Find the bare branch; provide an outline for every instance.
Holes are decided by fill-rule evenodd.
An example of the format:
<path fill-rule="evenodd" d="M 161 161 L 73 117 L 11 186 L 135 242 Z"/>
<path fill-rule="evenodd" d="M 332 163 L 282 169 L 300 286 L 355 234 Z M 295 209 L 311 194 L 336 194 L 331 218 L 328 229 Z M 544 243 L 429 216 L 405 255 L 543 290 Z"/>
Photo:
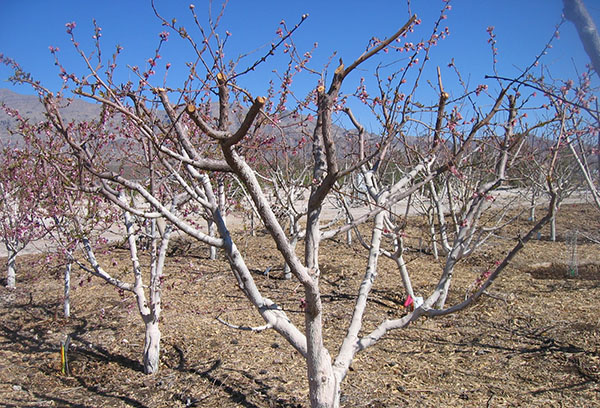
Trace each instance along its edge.
<path fill-rule="evenodd" d="M 215 319 L 219 322 L 227 326 L 227 327 L 232 328 L 238 330 L 246 331 L 259 332 L 269 329 L 273 328 L 272 324 L 266 324 L 262 326 L 254 327 L 248 326 L 234 325 L 225 321 L 218 316 Z"/>

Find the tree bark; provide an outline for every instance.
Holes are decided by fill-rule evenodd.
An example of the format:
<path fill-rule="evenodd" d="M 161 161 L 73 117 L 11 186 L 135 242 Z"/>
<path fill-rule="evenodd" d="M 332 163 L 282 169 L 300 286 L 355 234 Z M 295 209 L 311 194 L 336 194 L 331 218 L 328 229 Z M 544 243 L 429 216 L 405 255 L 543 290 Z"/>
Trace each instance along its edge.
<path fill-rule="evenodd" d="M 346 244 L 349 246 L 353 245 L 352 244 L 352 231 L 350 228 L 346 233 Z M 351 217 L 347 216 L 346 219 L 346 221 L 349 225 L 352 221 Z"/>
<path fill-rule="evenodd" d="M 160 350 L 160 343 L 161 333 L 159 329 L 159 324 L 157 319 L 152 319 L 145 323 L 145 338 L 143 354 L 143 362 L 144 372 L 147 374 L 152 374 L 157 372 L 159 368 Z"/>
<path fill-rule="evenodd" d="M 208 219 L 207 222 L 208 230 L 208 234 L 211 236 L 215 236 L 216 232 L 216 228 L 214 223 L 212 219 Z M 216 247 L 211 245 L 210 247 L 209 245 L 209 259 L 212 260 L 216 260 L 217 258 L 217 249 Z"/>
<path fill-rule="evenodd" d="M 313 408 L 333 408 L 337 406 L 336 402 L 337 390 L 339 386 L 334 375 L 331 357 L 323 343 L 322 320 L 322 305 L 317 291 L 317 299 L 306 299 L 307 309 L 305 313 L 307 348 L 307 367 L 309 383 L 309 391 L 311 406 Z"/>
<path fill-rule="evenodd" d="M 550 240 L 553 242 L 557 241 L 556 240 L 556 217 L 554 216 L 553 215 L 550 221 Z"/>
<path fill-rule="evenodd" d="M 436 308 L 440 309 L 444 309 L 449 292 L 450 287 L 452 280 L 454 269 L 454 263 L 447 263 L 443 274 L 445 278 L 444 279 L 443 284 L 439 298 L 436 304 Z"/>
<path fill-rule="evenodd" d="M 432 207 L 432 209 L 427 214 L 430 231 L 429 230 L 432 244 L 431 247 L 433 255 L 435 260 L 439 260 L 439 255 L 437 243 L 437 239 L 436 235 L 437 235 L 435 227 L 434 211 Z"/>
<path fill-rule="evenodd" d="M 531 205 L 530 210 L 529 221 L 534 222 L 535 222 L 536 216 L 536 194 L 535 189 L 532 189 L 530 204 Z"/>
<path fill-rule="evenodd" d="M 16 286 L 16 259 L 17 251 L 10 245 L 6 243 L 7 255 L 7 272 L 6 287 L 13 290 Z"/>
<path fill-rule="evenodd" d="M 290 265 L 286 262 L 284 264 L 284 269 L 283 273 L 284 277 L 285 280 L 289 280 L 292 279 L 292 274 Z M 293 250 L 295 250 L 297 246 L 298 239 L 298 235 L 297 232 L 292 235 L 292 240 L 290 241 L 290 245 Z"/>
<path fill-rule="evenodd" d="M 70 278 L 71 274 L 72 264 L 71 260 L 69 258 L 65 267 L 64 278 L 64 304 L 63 302 L 64 316 L 66 319 L 70 318 Z"/>

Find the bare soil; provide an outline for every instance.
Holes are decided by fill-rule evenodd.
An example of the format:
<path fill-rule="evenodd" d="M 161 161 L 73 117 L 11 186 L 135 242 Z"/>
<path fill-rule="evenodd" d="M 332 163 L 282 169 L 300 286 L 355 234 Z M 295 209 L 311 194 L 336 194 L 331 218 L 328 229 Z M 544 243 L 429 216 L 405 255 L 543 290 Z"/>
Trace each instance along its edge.
<path fill-rule="evenodd" d="M 46 262 L 42 254 L 20 257 L 17 290 L 0 289 L 0 407 L 296 407 L 307 406 L 306 366 L 302 358 L 274 331 L 254 333 L 232 329 L 216 321 L 217 316 L 236 325 L 258 326 L 264 323 L 238 290 L 225 260 L 208 261 L 208 248 L 178 239 L 168 260 L 163 286 L 162 355 L 160 372 L 153 376 L 144 375 L 140 363 L 144 330 L 131 296 L 77 270 L 73 273 L 72 318 L 62 319 L 62 266 Z M 353 407 L 490 407 L 528 406 L 563 407 L 600 407 L 600 267 L 600 246 L 588 238 L 599 239 L 600 221 L 597 210 L 581 204 L 563 206 L 558 220 L 558 242 L 547 241 L 546 234 L 529 245 L 497 281 L 490 293 L 466 311 L 442 318 L 421 320 L 406 329 L 390 333 L 378 345 L 359 354 L 343 384 L 342 406 Z M 327 345 L 335 355 L 343 335 L 365 266 L 365 250 L 358 245 L 349 246 L 341 241 L 325 242 L 321 256 Z M 255 238 L 241 233 L 236 239 L 263 292 L 280 304 L 300 327 L 303 323 L 300 289 L 295 281 L 281 280 L 282 261 L 264 232 Z M 458 302 L 482 274 L 511 247 L 530 224 L 525 217 L 459 267 L 449 302 Z M 366 333 L 384 319 L 404 315 L 401 282 L 392 263 L 382 260 L 362 333 Z M 409 235 L 409 266 L 417 293 L 427 294 L 439 273 L 441 261 L 433 260 L 425 239 L 414 230 Z M 124 276 L 129 271 L 128 251 L 111 246 L 102 257 L 102 262 Z M 68 334 L 72 340 L 67 353 L 71 373 L 61 374 L 60 344 Z M 574 274 L 571 233 L 578 230 L 576 270 Z M 273 267 L 268 276 L 262 274 L 267 267 Z M 415 217 L 410 224 L 422 222 Z"/>

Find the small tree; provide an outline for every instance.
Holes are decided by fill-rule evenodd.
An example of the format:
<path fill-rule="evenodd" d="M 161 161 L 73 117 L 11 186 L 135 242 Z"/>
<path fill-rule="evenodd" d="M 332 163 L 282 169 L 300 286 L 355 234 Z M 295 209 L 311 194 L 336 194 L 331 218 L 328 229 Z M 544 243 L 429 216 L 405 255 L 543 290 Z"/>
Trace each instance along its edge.
<path fill-rule="evenodd" d="M 25 184 L 29 189 L 20 190 L 18 204 L 30 204 L 45 217 L 38 217 L 35 224 L 23 227 L 30 234 L 39 230 L 48 233 L 48 237 L 66 259 L 64 316 L 70 315 L 69 293 L 70 271 L 73 263 L 92 275 L 99 277 L 122 292 L 132 292 L 145 328 L 145 337 L 143 353 L 143 368 L 146 373 L 154 373 L 159 369 L 160 345 L 161 283 L 172 227 L 161 219 L 160 213 L 150 210 L 143 200 L 112 188 L 108 184 L 94 185 L 94 179 L 84 168 L 86 162 L 100 163 L 117 168 L 144 183 L 156 197 L 161 197 L 168 188 L 168 181 L 158 178 L 154 168 L 153 157 L 149 149 L 130 150 L 131 143 L 118 144 L 112 131 L 130 132 L 129 118 L 105 113 L 95 122 L 69 122 L 64 119 L 60 108 L 70 103 L 59 95 L 55 96 L 37 83 L 33 83 L 42 97 L 48 120 L 32 127 L 27 120 L 18 116 L 19 127 L 26 136 L 29 153 L 35 160 L 35 166 L 21 161 L 14 167 L 31 175 Z M 108 243 L 103 234 L 114 225 L 113 232 L 124 234 L 130 255 L 132 282 L 116 277 L 110 266 L 102 265 L 95 252 Z M 149 284 L 146 284 L 138 250 L 141 235 L 149 239 Z M 38 185 L 41 179 L 46 182 L 34 191 L 43 191 L 46 199 L 21 194 Z M 65 150 L 79 148 L 79 157 L 64 155 Z M 172 209 L 178 208 L 177 197 L 172 198 Z M 14 148 L 6 153 L 20 153 L 20 149 Z M 13 157 L 5 153 L 4 158 Z M 11 179 L 21 180 L 15 175 Z M 111 205 L 111 199 L 118 205 Z M 120 214 L 121 222 L 116 222 Z"/>
<path fill-rule="evenodd" d="M 173 227 L 162 220 L 159 213 L 150 210 L 134 195 L 128 196 L 123 192 L 112 188 L 105 183 L 99 186 L 82 173 L 81 162 L 97 162 L 96 156 L 101 152 L 111 151 L 110 155 L 128 158 L 118 163 L 122 170 L 130 172 L 133 177 L 142 177 L 150 192 L 159 198 L 163 195 L 162 191 L 168 188 L 168 182 L 159 178 L 155 172 L 152 152 L 143 145 L 141 150 L 130 151 L 131 144 L 126 143 L 119 149 L 112 141 L 112 132 L 106 132 L 108 117 L 101 117 L 97 123 L 67 124 L 58 109 L 61 99 L 47 93 L 44 102 L 51 126 L 58 138 L 52 141 L 61 146 L 58 150 L 77 147 L 80 155 L 78 161 L 71 160 L 59 161 L 46 154 L 53 151 L 45 140 L 47 149 L 41 149 L 48 164 L 59 176 L 62 188 L 58 195 L 62 208 L 60 221 L 55 217 L 56 228 L 67 235 L 71 241 L 69 248 L 79 245 L 86 261 L 80 261 L 73 257 L 73 250 L 67 251 L 68 261 L 72 260 L 88 273 L 101 278 L 121 291 L 130 292 L 134 295 L 139 313 L 145 327 L 145 337 L 142 357 L 144 372 L 151 374 L 158 371 L 160 359 L 160 341 L 161 335 L 159 325 L 162 308 L 161 285 L 166 256 Z M 101 265 L 96 256 L 94 243 L 90 235 L 99 221 L 111 223 L 115 209 L 121 213 L 121 230 L 126 238 L 131 260 L 132 283 L 116 278 L 109 268 Z M 138 248 L 141 241 L 148 241 L 150 261 L 148 269 L 149 284 L 144 284 L 144 275 Z M 125 131 L 130 126 L 129 119 L 116 117 L 110 126 Z M 172 211 L 178 207 L 178 197 L 173 197 L 171 205 Z M 111 161 L 106 166 L 114 166 L 117 162 Z M 111 209 L 106 197 L 114 203 Z M 147 240 L 139 240 L 140 234 Z M 127 151 L 127 156 L 118 152 Z M 105 198 L 98 194 L 102 190 Z"/>
<path fill-rule="evenodd" d="M 38 166 L 38 159 L 28 151 L 16 146 L 5 146 L 0 153 L 0 162 L 3 170 L 0 174 L 0 236 L 7 250 L 6 288 L 15 288 L 16 282 L 16 257 L 28 244 L 41 238 L 45 235 L 44 222 L 44 214 L 39 203 L 48 195 L 44 185 L 44 180 L 38 176 L 37 170 Z"/>

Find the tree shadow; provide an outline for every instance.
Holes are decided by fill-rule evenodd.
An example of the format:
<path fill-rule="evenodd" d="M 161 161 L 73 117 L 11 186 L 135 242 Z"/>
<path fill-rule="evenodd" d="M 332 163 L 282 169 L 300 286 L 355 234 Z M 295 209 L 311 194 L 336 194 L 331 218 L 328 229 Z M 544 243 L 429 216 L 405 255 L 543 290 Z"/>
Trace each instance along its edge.
<path fill-rule="evenodd" d="M 479 352 L 494 352 L 501 353 L 507 357 L 517 356 L 546 359 L 550 356 L 561 356 L 560 360 L 564 362 L 564 367 L 575 373 L 574 382 L 562 385 L 551 385 L 527 392 L 526 394 L 536 395 L 548 392 L 574 391 L 600 382 L 597 376 L 586 373 L 576 365 L 572 356 L 587 356 L 595 359 L 600 356 L 597 350 L 592 350 L 572 344 L 567 341 L 558 340 L 548 333 L 556 326 L 542 327 L 525 327 L 521 325 L 509 322 L 501 322 L 481 321 L 477 324 L 483 329 L 487 329 L 501 337 L 505 334 L 504 338 L 510 338 L 512 344 L 496 344 L 481 339 L 485 336 L 485 330 L 480 330 L 473 338 L 465 338 L 461 341 L 454 341 L 448 340 L 441 336 L 425 340 L 431 344 L 442 346 L 454 346 L 453 353 L 463 353 L 473 355 L 473 347 Z M 423 354 L 420 350 L 413 351 L 399 352 L 405 354 Z M 596 331 L 591 326 L 588 331 Z M 420 338 L 413 341 L 424 341 Z"/>
<path fill-rule="evenodd" d="M 230 400 L 247 408 L 258 408 L 258 406 L 249 401 L 246 394 L 218 377 L 217 369 L 222 368 L 222 361 L 218 359 L 212 362 L 210 366 L 206 369 L 187 367 L 187 364 L 184 351 L 178 345 L 174 344 L 172 348 L 176 351 L 178 358 L 178 364 L 175 369 L 182 372 L 191 373 L 196 375 L 224 391 L 228 395 Z M 291 403 L 280 398 L 275 398 L 267 394 L 272 388 L 272 387 L 244 370 L 234 369 L 227 369 L 225 370 L 238 372 L 258 386 L 257 389 L 253 390 L 255 395 L 261 395 L 269 407 L 280 408 L 301 408 L 302 404 Z M 190 396 L 180 396 L 182 401 L 186 400 L 193 405 L 187 406 L 194 406 L 200 401 Z"/>
<path fill-rule="evenodd" d="M 110 399 L 114 399 L 119 400 L 125 403 L 126 405 L 138 408 L 147 408 L 148 406 L 135 399 L 124 395 L 119 395 L 115 393 L 111 393 L 100 389 L 97 385 L 92 384 L 88 384 L 83 377 L 79 376 L 72 376 L 77 382 L 80 386 L 84 388 L 88 391 L 104 398 Z"/>
<path fill-rule="evenodd" d="M 29 355 L 32 361 L 37 360 L 37 356 L 45 353 L 56 354 L 58 362 L 60 350 L 60 341 L 55 341 L 59 335 L 68 333 L 72 341 L 67 353 L 70 363 L 87 362 L 116 363 L 126 369 L 143 373 L 143 366 L 139 361 L 118 353 L 86 339 L 90 332 L 106 329 L 117 331 L 110 321 L 91 324 L 86 318 L 74 316 L 67 320 L 57 317 L 56 310 L 60 309 L 60 302 L 36 303 L 30 298 L 20 296 L 21 302 L 12 302 L 10 306 L 0 312 L 0 335 L 6 339 L 2 347 L 7 351 Z M 193 374 L 226 393 L 231 401 L 244 407 L 259 408 L 256 404 L 249 400 L 249 395 L 262 397 L 268 406 L 282 408 L 298 408 L 302 406 L 268 394 L 272 391 L 272 387 L 244 370 L 232 369 L 252 381 L 252 388 L 246 392 L 241 385 L 237 385 L 227 380 L 230 374 L 219 374 L 219 369 L 229 371 L 233 370 L 223 368 L 220 360 L 213 361 L 208 368 L 189 367 L 182 349 L 175 346 L 178 358 L 176 370 Z M 76 372 L 66 376 L 59 376 L 60 368 L 41 365 L 37 367 L 47 375 L 58 375 L 62 382 L 71 382 L 70 386 L 77 385 L 88 392 L 100 396 L 109 404 L 111 399 L 118 405 L 117 400 L 129 406 L 143 408 L 147 407 L 142 402 L 117 391 L 104 389 L 87 376 Z M 41 400 L 52 401 L 58 406 L 89 407 L 79 401 L 70 401 L 67 397 L 30 388 L 28 392 Z M 198 401 L 191 396 L 182 394 L 173 396 L 187 406 L 197 406 Z M 6 318 L 16 311 L 17 318 Z"/>
<path fill-rule="evenodd" d="M 144 372 L 141 363 L 128 357 L 110 351 L 100 346 L 81 338 L 80 334 L 84 333 L 88 321 L 82 320 L 81 324 L 77 326 L 75 331 L 71 334 L 71 338 L 84 346 L 71 346 L 67 352 L 69 359 L 77 359 L 78 356 L 84 356 L 87 361 L 99 361 L 105 363 L 114 362 L 125 368 L 140 372 Z M 11 329 L 5 325 L 0 325 L 0 334 L 8 339 L 9 346 L 4 345 L 5 350 L 10 350 L 33 355 L 44 353 L 59 353 L 60 349 L 58 344 L 50 344 L 38 335 L 43 331 L 39 330 L 32 332 L 21 333 L 17 330 Z M 65 378 L 72 378 L 76 380 L 80 386 L 95 394 L 108 398 L 118 399 L 124 402 L 128 405 L 141 408 L 146 407 L 142 403 L 126 396 L 113 394 L 100 390 L 97 386 L 93 385 L 87 384 L 82 376 L 75 375 L 71 375 Z M 57 403 L 65 403 L 65 406 L 80 406 L 68 401 L 64 401 L 51 395 L 44 395 L 33 390 L 30 391 L 41 398 L 55 401 Z M 86 405 L 79 405 L 83 407 Z"/>
<path fill-rule="evenodd" d="M 70 361 L 96 361 L 104 363 L 116 363 L 123 368 L 143 373 L 143 367 L 141 363 L 124 355 L 117 353 L 83 338 L 85 334 L 93 330 L 104 329 L 117 330 L 109 324 L 96 325 L 91 329 L 87 319 L 74 317 L 67 319 L 56 318 L 55 312 L 59 303 L 37 304 L 30 302 L 14 303 L 9 307 L 13 311 L 18 310 L 19 319 L 7 319 L 8 313 L 0 314 L 0 335 L 6 339 L 2 344 L 3 350 L 30 356 L 32 361 L 37 359 L 41 354 L 56 354 L 58 361 L 60 350 L 60 341 L 56 341 L 56 336 L 61 333 L 68 334 L 73 341 L 67 351 L 67 355 Z M 92 384 L 88 384 L 83 376 L 75 375 L 70 375 L 59 378 L 66 380 L 75 380 L 83 389 L 107 399 L 119 400 L 129 406 L 141 408 L 147 407 L 141 402 L 127 396 L 105 391 Z M 55 393 L 49 394 L 30 388 L 28 392 L 38 398 L 47 401 L 54 401 L 55 405 L 62 406 L 87 408 L 90 406 L 59 397 Z M 40 370 L 46 374 L 56 375 L 54 368 L 36 364 Z M 48 332 L 55 338 L 50 340 Z M 57 366 L 56 370 L 61 371 Z"/>
<path fill-rule="evenodd" d="M 94 408 L 94 406 L 75 402 L 71 401 L 67 399 L 58 397 L 55 395 L 47 395 L 47 394 L 38 392 L 27 387 L 24 387 L 20 384 L 12 383 L 8 383 L 8 384 L 21 387 L 21 391 L 25 393 L 29 396 L 33 396 L 38 400 L 37 403 L 44 402 L 48 402 L 52 401 L 54 406 L 64 407 L 81 408 Z M 4 400 L 2 403 L 2 407 L 10 408 L 14 408 L 21 407 L 25 406 L 25 401 L 15 402 Z M 32 406 L 30 402 L 26 406 Z"/>
<path fill-rule="evenodd" d="M 107 362 L 116 362 L 125 368 L 143 372 L 143 367 L 140 362 L 123 355 L 113 352 L 81 337 L 86 333 L 91 331 L 88 320 L 84 318 L 71 317 L 69 320 L 57 318 L 55 311 L 59 304 L 36 304 L 32 302 L 12 305 L 11 309 L 22 309 L 21 316 L 29 315 L 28 319 L 19 318 L 18 327 L 11 327 L 6 323 L 0 325 L 0 334 L 7 338 L 12 345 L 12 350 L 30 353 L 60 352 L 60 344 L 53 344 L 46 338 L 49 330 L 56 331 L 58 325 L 61 331 L 68 332 L 71 338 L 83 346 L 71 344 L 68 352 L 81 354 L 92 360 Z M 117 331 L 116 327 L 107 324 L 102 326 L 95 325 L 94 329 L 109 329 Z"/>

